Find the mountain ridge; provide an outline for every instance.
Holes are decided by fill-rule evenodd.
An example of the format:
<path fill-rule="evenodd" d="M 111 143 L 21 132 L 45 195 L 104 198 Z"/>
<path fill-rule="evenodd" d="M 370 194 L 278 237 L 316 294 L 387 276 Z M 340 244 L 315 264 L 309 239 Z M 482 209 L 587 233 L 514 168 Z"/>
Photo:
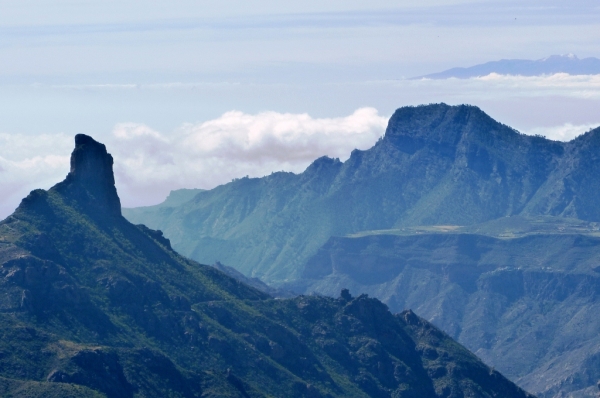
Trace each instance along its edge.
<path fill-rule="evenodd" d="M 278 173 L 258 179 L 244 178 L 198 194 L 192 199 L 178 206 L 163 208 L 124 209 L 124 213 L 129 219 L 165 231 L 179 252 L 203 262 L 213 263 L 218 260 L 234 267 L 246 274 L 272 283 L 297 277 L 296 269 L 331 236 L 338 236 L 363 230 L 392 228 L 400 226 L 442 224 L 469 225 L 509 215 L 533 216 L 546 214 L 600 221 L 600 209 L 593 205 L 597 183 L 593 178 L 600 170 L 600 164 L 593 150 L 599 143 L 600 129 L 593 130 L 567 143 L 526 135 L 495 121 L 475 106 L 434 104 L 425 106 L 399 108 L 391 118 L 384 136 L 370 150 L 354 150 L 345 163 L 321 158 L 300 174 Z M 248 244 L 256 239 L 256 231 L 264 231 L 263 243 Z M 586 168 L 573 168 L 575 164 L 583 164 Z M 288 230 L 280 229 L 285 225 L 291 226 Z"/>
<path fill-rule="evenodd" d="M 597 259 L 600 254 L 600 235 L 594 226 L 594 233 L 588 234 L 572 231 L 564 233 L 549 231 L 522 235 L 505 233 L 500 237 L 446 229 L 391 235 L 385 231 L 371 231 L 368 235 L 351 237 L 332 237 L 307 263 L 301 284 L 288 287 L 298 291 L 329 295 L 342 286 L 378 297 L 395 311 L 405 308 L 412 308 L 482 357 L 488 362 L 524 387 L 542 397 L 574 396 L 593 397 L 597 394 L 596 383 L 600 376 L 595 362 L 600 355 L 598 349 L 599 339 L 596 332 L 600 326 L 594 318 L 599 306 L 600 276 Z"/>

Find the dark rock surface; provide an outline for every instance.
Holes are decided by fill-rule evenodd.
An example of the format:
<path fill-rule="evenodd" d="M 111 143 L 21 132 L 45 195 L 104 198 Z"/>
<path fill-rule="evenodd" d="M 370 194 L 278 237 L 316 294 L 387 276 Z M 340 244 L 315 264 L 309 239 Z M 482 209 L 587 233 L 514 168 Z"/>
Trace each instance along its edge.
<path fill-rule="evenodd" d="M 121 216 L 121 204 L 116 190 L 113 169 L 113 158 L 107 151 L 105 145 L 97 142 L 92 138 L 83 134 L 77 134 L 75 138 L 75 148 L 71 156 L 70 171 L 65 180 L 53 188 L 70 199 L 76 201 L 82 208 L 91 207 L 96 212 L 106 215 Z"/>

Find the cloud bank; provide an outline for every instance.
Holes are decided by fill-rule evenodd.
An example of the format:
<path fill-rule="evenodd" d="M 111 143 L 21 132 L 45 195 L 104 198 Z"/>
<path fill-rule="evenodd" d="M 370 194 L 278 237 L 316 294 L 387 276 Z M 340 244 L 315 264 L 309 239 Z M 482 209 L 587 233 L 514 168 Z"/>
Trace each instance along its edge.
<path fill-rule="evenodd" d="M 529 135 L 540 135 L 552 140 L 559 141 L 569 141 L 586 132 L 590 131 L 590 130 L 600 126 L 600 123 L 593 124 L 575 125 L 570 123 L 566 123 L 560 126 L 544 127 L 540 127 L 525 131 L 522 132 Z"/>
<path fill-rule="evenodd" d="M 125 123 L 117 125 L 110 140 L 110 148 L 116 160 L 115 165 L 116 178 L 126 206 L 157 203 L 171 190 L 185 187 L 210 188 L 243 176 L 258 177 L 277 171 L 302 172 L 314 159 L 325 155 L 345 160 L 353 149 L 366 149 L 372 146 L 385 130 L 388 118 L 380 116 L 374 108 L 360 108 L 349 116 L 337 118 L 313 118 L 307 114 L 298 114 L 267 112 L 252 115 L 237 111 L 231 111 L 214 120 L 196 124 L 185 124 L 170 134 L 158 132 L 143 124 Z"/>
<path fill-rule="evenodd" d="M 480 99 L 486 98 L 535 97 L 560 96 L 566 97 L 588 99 L 600 99 L 600 75 L 572 75 L 564 73 L 559 73 L 550 75 L 534 76 L 506 75 L 492 73 L 488 75 L 465 79 L 454 78 L 440 79 L 430 79 L 426 78 L 415 80 L 402 80 L 395 83 L 400 87 L 416 90 L 435 90 L 440 93 L 468 98 L 470 97 Z"/>

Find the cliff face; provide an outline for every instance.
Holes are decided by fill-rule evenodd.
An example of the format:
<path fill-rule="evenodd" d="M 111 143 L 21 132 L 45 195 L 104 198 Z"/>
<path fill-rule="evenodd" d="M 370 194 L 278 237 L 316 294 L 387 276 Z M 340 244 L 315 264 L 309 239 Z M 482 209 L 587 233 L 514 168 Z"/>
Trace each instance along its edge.
<path fill-rule="evenodd" d="M 92 138 L 83 134 L 77 134 L 75 138 L 75 147 L 70 160 L 70 171 L 65 180 L 52 188 L 90 213 L 92 211 L 105 216 L 121 216 L 121 204 L 116 190 L 113 169 L 113 158 L 107 151 L 105 145 L 97 142 Z"/>
<path fill-rule="evenodd" d="M 251 397 L 274 396 L 307 397 L 401 397 L 498 396 L 525 397 L 530 396 L 430 324 L 411 313 L 393 315 L 383 303 L 363 295 L 354 298 L 347 292 L 341 298 L 305 297 L 279 301 L 210 267 L 188 260 L 174 252 L 161 232 L 127 222 L 118 212 L 118 200 L 112 174 L 112 159 L 104 146 L 85 136 L 77 136 L 69 176 L 50 190 L 34 190 L 11 216 L 0 223 L 0 391 L 1 395 L 119 397 Z"/>

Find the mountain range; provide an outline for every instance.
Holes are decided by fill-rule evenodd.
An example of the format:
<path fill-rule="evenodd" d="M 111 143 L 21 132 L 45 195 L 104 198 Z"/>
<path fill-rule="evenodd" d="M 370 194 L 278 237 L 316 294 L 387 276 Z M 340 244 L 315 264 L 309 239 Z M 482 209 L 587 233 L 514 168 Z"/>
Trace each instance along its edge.
<path fill-rule="evenodd" d="M 560 73 L 564 73 L 572 75 L 593 75 L 600 74 L 600 59 L 592 57 L 581 59 L 571 53 L 566 55 L 554 55 L 538 60 L 506 59 L 489 62 L 469 67 L 459 67 L 453 68 L 440 72 L 417 77 L 413 79 L 442 79 L 455 78 L 464 79 L 476 77 L 486 76 L 493 73 L 503 75 L 526 76 L 533 76 L 550 75 Z"/>
<path fill-rule="evenodd" d="M 600 222 L 600 207 L 596 205 L 600 182 L 597 177 L 600 171 L 600 162 L 597 149 L 600 144 L 600 129 L 595 129 L 567 143 L 522 134 L 492 119 L 476 106 L 435 104 L 426 106 L 399 108 L 391 118 L 384 136 L 368 151 L 354 150 L 346 162 L 324 157 L 317 159 L 301 174 L 280 172 L 261 178 L 243 178 L 207 191 L 197 193 L 190 201 L 174 206 L 155 206 L 122 210 L 129 220 L 162 230 L 180 253 L 210 265 L 217 260 L 234 267 L 243 273 L 276 284 L 300 278 L 305 262 L 332 236 L 341 236 L 362 231 L 387 229 L 403 226 L 446 224 L 451 225 L 471 225 L 507 216 L 532 216 L 545 215 L 566 217 Z"/>
<path fill-rule="evenodd" d="M 76 135 L 69 176 L 49 190 L 34 190 L 24 199 L 14 213 L 0 223 L 0 395 L 7 397 L 341 397 L 526 397 L 530 396 L 431 324 L 409 311 L 392 314 L 382 302 L 364 295 L 353 297 L 347 289 L 335 298 L 301 296 L 291 299 L 276 299 L 227 275 L 214 267 L 196 263 L 176 253 L 161 232 L 130 223 L 123 216 L 112 173 L 113 159 L 104 146 L 86 135 Z"/>
<path fill-rule="evenodd" d="M 398 109 L 390 119 L 385 135 L 370 150 L 355 150 L 346 162 L 322 156 L 300 174 L 278 172 L 262 178 L 245 178 L 196 194 L 185 203 L 122 210 L 129 220 L 162 230 L 179 252 L 203 263 L 220 262 L 274 286 L 300 293 L 336 294 L 342 286 L 380 298 L 394 311 L 412 308 L 529 390 L 543 397 L 595 396 L 600 377 L 598 327 L 593 319 L 598 307 L 598 227 L 600 212 L 596 197 L 600 187 L 600 129 L 592 130 L 567 143 L 523 134 L 494 120 L 475 106 L 433 104 Z"/>

